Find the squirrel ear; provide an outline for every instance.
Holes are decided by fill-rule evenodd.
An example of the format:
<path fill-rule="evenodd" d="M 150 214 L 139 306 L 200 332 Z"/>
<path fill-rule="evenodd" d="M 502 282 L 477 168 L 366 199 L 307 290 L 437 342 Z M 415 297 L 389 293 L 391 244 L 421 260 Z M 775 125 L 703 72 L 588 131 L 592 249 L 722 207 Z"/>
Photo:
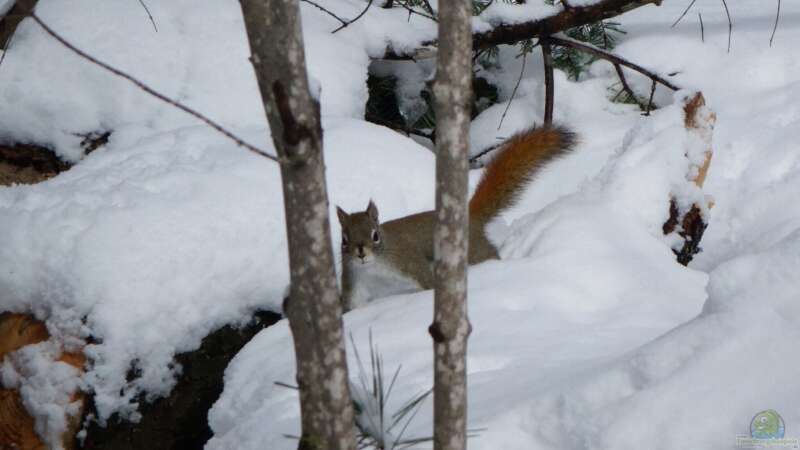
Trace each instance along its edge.
<path fill-rule="evenodd" d="M 369 217 L 376 222 L 378 222 L 378 210 L 376 206 L 372 200 L 370 200 L 366 211 Z"/>
<path fill-rule="evenodd" d="M 336 206 L 337 214 L 340 224 L 343 228 L 344 227 L 349 223 L 349 215 L 343 210 L 340 207 Z"/>

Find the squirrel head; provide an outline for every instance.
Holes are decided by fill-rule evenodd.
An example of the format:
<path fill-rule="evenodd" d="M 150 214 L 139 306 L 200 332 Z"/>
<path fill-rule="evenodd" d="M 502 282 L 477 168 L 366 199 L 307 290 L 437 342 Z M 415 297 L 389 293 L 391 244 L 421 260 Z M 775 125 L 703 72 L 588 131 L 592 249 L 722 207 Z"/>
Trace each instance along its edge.
<path fill-rule="evenodd" d="M 364 264 L 373 261 L 376 254 L 380 254 L 383 249 L 383 238 L 378 217 L 378 210 L 371 199 L 365 211 L 348 214 L 337 206 L 337 213 L 342 231 L 341 249 L 343 258 L 355 258 L 354 261 Z"/>

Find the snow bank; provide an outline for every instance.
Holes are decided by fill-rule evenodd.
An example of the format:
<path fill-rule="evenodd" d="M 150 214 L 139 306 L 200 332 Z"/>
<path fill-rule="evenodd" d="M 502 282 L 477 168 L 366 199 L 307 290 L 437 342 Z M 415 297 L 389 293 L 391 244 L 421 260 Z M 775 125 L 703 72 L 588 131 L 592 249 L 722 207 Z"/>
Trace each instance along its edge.
<path fill-rule="evenodd" d="M 471 403 L 481 406 L 472 408 L 470 427 L 489 425 L 492 437 L 473 441 L 473 448 L 498 448 L 495 432 L 508 429 L 508 414 L 529 408 L 528 396 L 544 386 L 629 351 L 697 315 L 705 298 L 706 275 L 678 265 L 660 228 L 668 216 L 668 200 L 677 187 L 686 185 L 690 162 L 676 143 L 684 139 L 683 111 L 678 102 L 645 122 L 628 138 L 629 145 L 611 158 L 603 171 L 577 193 L 532 214 L 519 218 L 500 236 L 502 261 L 493 261 L 470 269 L 470 315 L 473 325 L 468 363 Z M 209 416 L 216 435 L 207 448 L 258 448 L 290 448 L 295 444 L 282 436 L 298 434 L 297 399 L 294 392 L 273 384 L 277 381 L 292 382 L 295 364 L 290 350 L 290 332 L 284 322 L 258 335 L 232 362 L 226 374 L 226 390 Z M 402 363 L 403 371 L 389 408 L 395 408 L 431 384 L 430 339 L 425 330 L 430 320 L 431 291 L 388 298 L 346 316 L 347 329 L 361 346 L 371 330 L 390 371 Z M 423 410 L 409 429 L 408 437 L 429 435 L 430 411 Z M 356 368 L 352 349 L 350 367 Z"/>
<path fill-rule="evenodd" d="M 547 168 L 515 209 L 503 215 L 512 225 L 495 224 L 491 233 L 502 245 L 503 260 L 485 263 L 470 269 L 470 315 L 474 328 L 469 347 L 470 428 L 487 428 L 469 442 L 472 449 L 619 449 L 734 448 L 737 435 L 749 435 L 750 419 L 760 410 L 775 409 L 784 417 L 787 438 L 797 436 L 800 364 L 791 359 L 800 340 L 797 273 L 800 268 L 800 210 L 793 206 L 800 187 L 798 62 L 792 44 L 800 35 L 796 6 L 784 10 L 774 47 L 767 47 L 773 15 L 758 2 L 744 2 L 732 9 L 735 24 L 731 56 L 727 52 L 727 19 L 720 5 L 695 5 L 705 21 L 705 45 L 699 41 L 699 25 L 688 16 L 675 30 L 669 27 L 686 5 L 665 3 L 661 8 L 642 8 L 622 18 L 628 35 L 618 48 L 623 55 L 663 73 L 674 73 L 677 85 L 701 90 L 718 115 L 713 158 L 705 189 L 716 201 L 700 254 L 689 269 L 678 266 L 660 229 L 668 211 L 654 199 L 680 193 L 688 163 L 673 152 L 695 138 L 677 134 L 678 114 L 668 108 L 645 120 L 632 106 L 607 103 L 608 89 L 616 80 L 612 67 L 598 61 L 587 80 L 575 84 L 556 74 L 556 119 L 580 130 L 583 140 L 575 154 Z M 233 361 L 226 372 L 226 390 L 208 417 L 216 435 L 206 448 L 293 448 L 295 442 L 281 436 L 299 432 L 296 392 L 273 384 L 294 381 L 294 366 L 289 329 L 283 321 L 259 334 Z M 385 298 L 348 314 L 344 320 L 362 355 L 367 352 L 370 329 L 390 372 L 403 364 L 388 410 L 432 386 L 431 345 L 426 329 L 431 319 L 431 292 Z M 498 126 L 505 104 L 488 109 L 472 124 L 473 149 L 485 147 L 542 117 L 541 62 L 529 59 L 520 88 L 500 131 Z M 520 60 L 491 75 L 501 84 L 501 98 L 508 99 L 520 70 Z M 406 437 L 431 435 L 432 420 L 429 402 L 410 426 Z M 649 82 L 630 73 L 627 78 L 639 92 L 649 92 Z M 659 88 L 655 100 L 662 105 L 671 101 L 669 93 Z M 513 59 L 514 49 L 506 49 L 499 58 Z M 357 367 L 350 348 L 350 368 Z"/>
<path fill-rule="evenodd" d="M 84 348 L 91 365 L 83 378 L 84 388 L 92 392 L 101 422 L 116 412 L 135 421 L 139 393 L 151 398 L 169 393 L 181 368 L 172 361 L 175 353 L 197 349 L 203 336 L 223 325 L 247 320 L 255 308 L 279 310 L 281 295 L 289 279 L 279 172 L 274 164 L 248 153 L 191 118 L 71 54 L 29 20 L 20 26 L 0 72 L 0 140 L 50 145 L 60 156 L 76 162 L 81 156 L 78 134 L 100 130 L 114 131 L 107 146 L 82 159 L 73 169 L 40 185 L 0 188 L 0 304 L 0 310 L 35 313 L 62 342 L 79 345 L 91 336 L 93 343 Z M 139 3 L 114 4 L 93 0 L 69 2 L 41 0 L 36 13 L 73 44 L 104 61 L 132 74 L 158 91 L 204 113 L 266 151 L 274 154 L 251 65 L 238 1 L 180 1 L 149 5 L 159 32 L 155 31 Z M 331 201 L 349 209 L 363 208 L 369 195 L 381 203 L 386 214 L 400 215 L 432 206 L 433 164 L 429 151 L 389 130 L 347 118 L 362 118 L 366 96 L 368 53 L 381 54 L 389 47 L 413 46 L 436 30 L 429 21 L 407 22 L 401 12 L 372 8 L 368 17 L 331 37 L 336 21 L 307 4 L 302 8 L 310 77 L 321 93 Z M 361 11 L 361 2 L 328 2 L 345 17 Z M 400 189 L 415 176 L 425 178 L 410 189 Z M 50 421 L 56 410 L 39 418 Z"/>
<path fill-rule="evenodd" d="M 685 6 L 672 3 L 639 9 L 623 17 L 628 35 L 618 47 L 620 54 L 673 77 L 681 87 L 701 90 L 719 115 L 713 165 L 705 188 L 717 201 L 701 253 L 690 270 L 677 265 L 662 231 L 669 195 L 695 199 L 697 192 L 685 192 L 688 161 L 676 151 L 686 144 L 677 105 L 643 119 L 635 107 L 607 102 L 614 81 L 613 69 L 599 61 L 579 84 L 556 72 L 556 120 L 578 130 L 583 140 L 576 153 L 546 168 L 520 202 L 490 229 L 505 259 L 471 268 L 470 309 L 474 330 L 470 344 L 470 427 L 489 428 L 469 444 L 475 448 L 729 448 L 757 411 L 773 407 L 784 416 L 789 434 L 798 422 L 797 363 L 787 358 L 797 343 L 797 284 L 800 214 L 794 206 L 800 178 L 800 64 L 792 45 L 800 36 L 797 5 L 787 4 L 773 48 L 767 46 L 773 14 L 752 0 L 732 7 L 736 27 L 730 56 L 727 52 L 727 20 L 720 6 L 696 4 L 705 21 L 705 45 L 689 15 L 675 30 L 668 27 Z M 73 169 L 37 186 L 0 187 L 0 309 L 34 314 L 47 322 L 50 333 L 69 346 L 94 338 L 85 351 L 91 362 L 82 380 L 55 362 L 55 352 L 40 346 L 36 357 L 20 352 L 3 363 L 3 386 L 23 389 L 42 436 L 52 442 L 72 406 L 62 393 L 77 382 L 95 394 L 101 420 L 115 412 L 136 419 L 136 395 L 166 395 L 180 369 L 172 360 L 175 353 L 195 349 L 204 335 L 223 324 L 245 320 L 255 308 L 277 309 L 288 278 L 278 167 L 233 145 L 195 121 L 71 55 L 26 20 L 0 69 L 0 140 L 44 143 L 74 162 L 81 157 L 76 134 L 113 129 L 109 145 L 82 159 Z M 268 151 L 272 151 L 251 67 L 237 1 L 181 0 L 149 4 L 159 30 L 157 34 L 138 3 L 40 0 L 37 13 L 70 41 L 213 118 Z M 374 199 L 387 219 L 433 207 L 433 156 L 412 140 L 362 121 L 368 62 L 389 48 L 406 50 L 436 36 L 433 22 L 397 9 L 371 8 L 361 20 L 331 36 L 340 22 L 306 3 L 302 7 L 310 80 L 320 91 L 331 203 L 353 211 Z M 296 444 L 281 435 L 299 431 L 296 393 L 273 385 L 273 381 L 294 382 L 294 364 L 289 330 L 283 321 L 258 335 L 236 358 L 226 373 L 226 390 L 208 417 L 215 434 L 208 448 L 289 448 Z M 390 370 L 404 366 L 389 409 L 431 386 L 431 343 L 426 331 L 431 315 L 431 292 L 382 299 L 345 317 L 363 356 L 370 328 Z M 542 119 L 541 59 L 532 55 L 503 126 L 498 128 L 505 104 L 488 108 L 472 125 L 475 151 Z M 500 52 L 500 70 L 485 73 L 509 100 L 522 63 L 508 46 Z M 345 19 L 357 16 L 366 2 L 318 0 Z M 430 436 L 430 407 L 427 403 L 406 436 Z M 628 73 L 633 88 L 647 93 L 648 81 Z M 666 106 L 672 96 L 660 88 L 655 101 Z M 429 73 L 409 73 L 409 88 Z M 498 17 L 513 10 L 495 1 Z M 546 14 L 531 5 L 526 14 Z"/>

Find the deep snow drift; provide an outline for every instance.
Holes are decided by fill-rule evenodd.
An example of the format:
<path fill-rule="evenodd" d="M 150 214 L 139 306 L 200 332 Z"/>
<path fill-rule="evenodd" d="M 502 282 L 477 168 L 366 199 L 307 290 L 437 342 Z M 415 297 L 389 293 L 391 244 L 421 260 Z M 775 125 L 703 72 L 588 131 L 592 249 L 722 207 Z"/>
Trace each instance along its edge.
<path fill-rule="evenodd" d="M 772 407 L 784 417 L 787 436 L 799 437 L 800 364 L 791 359 L 800 324 L 800 209 L 795 204 L 800 185 L 800 62 L 793 45 L 800 37 L 799 5 L 786 3 L 773 47 L 768 45 L 774 11 L 753 0 L 730 5 L 735 24 L 731 52 L 727 53 L 727 21 L 721 5 L 700 4 L 674 30 L 669 27 L 686 5 L 670 1 L 637 10 L 620 18 L 627 32 L 616 52 L 663 74 L 684 88 L 701 90 L 718 116 L 713 161 L 704 191 L 715 199 L 701 255 L 687 269 L 677 264 L 661 231 L 671 194 L 682 195 L 687 167 L 679 108 L 664 89 L 655 98 L 664 108 L 646 119 L 633 107 L 609 102 L 609 87 L 616 82 L 613 68 L 600 61 L 577 83 L 556 72 L 556 120 L 577 130 L 583 141 L 574 154 L 546 168 L 518 205 L 490 230 L 504 258 L 470 270 L 470 428 L 487 428 L 469 443 L 475 449 L 596 448 L 732 448 L 756 412 Z M 278 309 L 288 276 L 278 167 L 239 148 L 206 127 L 68 53 L 27 20 L 0 68 L 0 139 L 52 145 L 64 158 L 78 159 L 80 132 L 114 130 L 108 146 L 89 155 L 69 171 L 36 186 L 0 187 L 0 310 L 36 313 L 68 347 L 91 335 L 97 342 L 85 348 L 92 365 L 80 381 L 61 370 L 46 375 L 59 350 L 48 346 L 43 359 L 18 355 L 2 363 L 3 386 L 34 386 L 25 395 L 45 434 L 56 437 L 62 412 L 71 408 L 61 390 L 78 382 L 95 393 L 101 420 L 116 411 L 136 418 L 136 394 L 165 395 L 174 383 L 173 354 L 197 348 L 203 336 L 223 324 L 245 320 L 256 307 Z M 36 13 L 75 44 L 223 123 L 266 151 L 272 150 L 250 65 L 238 1 L 177 0 L 149 5 L 160 31 L 155 33 L 139 3 L 40 0 Z M 433 154 L 411 139 L 363 120 L 368 65 L 388 47 L 409 48 L 436 35 L 433 22 L 400 11 L 373 8 L 358 22 L 332 36 L 337 21 L 305 3 L 302 7 L 310 79 L 321 95 L 330 202 L 355 211 L 374 198 L 387 219 L 433 207 Z M 208 416 L 215 435 L 208 448 L 292 448 L 296 444 L 282 435 L 299 432 L 295 392 L 272 384 L 294 381 L 294 364 L 288 327 L 282 322 L 258 335 L 235 359 L 226 373 L 226 390 Z M 368 351 L 367 337 L 371 329 L 389 370 L 404 365 L 389 409 L 431 386 L 431 291 L 379 300 L 344 317 L 362 356 Z M 475 152 L 541 119 L 543 92 L 541 59 L 536 51 L 528 60 L 519 90 L 500 129 L 503 103 L 488 109 L 473 122 L 472 141 Z M 501 51 L 501 68 L 487 74 L 499 85 L 501 99 L 508 100 L 521 68 L 514 48 Z M 477 30 L 500 18 L 546 15 L 550 7 L 515 8 L 500 2 L 472 24 Z M 407 431 L 409 437 L 431 435 L 430 403 L 426 405 Z M 364 2 L 319 1 L 348 18 L 360 13 Z M 635 90 L 649 92 L 649 80 L 627 73 Z M 408 68 L 410 86 L 430 73 Z M 703 12 L 705 41 L 701 43 L 695 12 Z M 125 381 L 131 363 L 142 376 Z"/>

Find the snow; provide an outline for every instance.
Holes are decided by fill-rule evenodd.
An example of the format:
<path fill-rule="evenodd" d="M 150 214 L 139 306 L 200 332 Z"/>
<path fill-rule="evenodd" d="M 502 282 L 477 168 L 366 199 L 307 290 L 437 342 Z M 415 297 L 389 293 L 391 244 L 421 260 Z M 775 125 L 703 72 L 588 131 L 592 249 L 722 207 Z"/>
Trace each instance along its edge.
<path fill-rule="evenodd" d="M 699 2 L 676 28 L 669 27 L 686 6 L 672 2 L 640 8 L 620 18 L 627 33 L 616 52 L 661 73 L 686 90 L 675 94 L 660 86 L 654 99 L 662 108 L 643 118 L 635 106 L 608 102 L 616 77 L 612 66 L 598 61 L 578 84 L 555 72 L 556 120 L 580 133 L 577 151 L 543 169 L 516 207 L 488 227 L 503 256 L 470 269 L 469 428 L 486 428 L 468 444 L 474 449 L 675 448 L 729 449 L 757 412 L 771 407 L 783 415 L 789 437 L 800 420 L 799 364 L 791 359 L 799 337 L 800 211 L 795 205 L 800 186 L 800 63 L 792 44 L 800 37 L 799 6 L 786 3 L 773 46 L 768 47 L 774 11 L 752 0 L 731 5 L 735 26 L 729 54 L 726 16 L 720 4 Z M 36 142 L 79 164 L 38 186 L 0 187 L 0 310 L 32 313 L 46 321 L 53 340 L 12 354 L 0 367 L 3 387 L 19 388 L 43 438 L 54 443 L 74 409 L 68 395 L 77 385 L 93 393 L 101 422 L 114 413 L 136 420 L 139 393 L 150 399 L 168 393 L 181 369 L 173 360 L 175 353 L 197 349 L 203 336 L 226 323 L 243 323 L 256 308 L 278 310 L 289 278 L 279 171 L 275 164 L 238 147 L 205 126 L 67 52 L 29 21 L 23 22 L 0 70 L 0 141 Z M 399 9 L 370 8 L 361 20 L 331 35 L 340 22 L 308 4 L 301 3 L 310 82 L 321 103 L 334 243 L 340 239 L 333 206 L 359 211 L 373 198 L 385 220 L 434 207 L 434 155 L 414 140 L 363 121 L 367 70 L 398 74 L 404 113 L 417 114 L 415 91 L 432 76 L 432 61 L 369 64 L 388 49 L 406 51 L 436 37 L 435 22 Z M 238 1 L 184 0 L 148 4 L 158 26 L 157 34 L 138 3 L 40 0 L 36 13 L 71 42 L 214 119 L 269 153 L 273 151 L 251 66 Z M 238 354 L 226 371 L 224 392 L 208 416 L 214 435 L 208 449 L 295 448 L 299 424 L 296 392 L 273 384 L 294 381 L 293 345 L 285 320 L 260 333 Z M 393 410 L 432 385 L 430 324 L 433 294 L 429 291 L 380 299 L 345 315 L 346 330 L 365 356 L 371 331 L 388 371 L 403 367 L 387 409 Z M 471 126 L 472 155 L 541 120 L 544 97 L 540 56 L 527 56 L 523 78 L 501 127 L 504 103 L 483 111 Z M 702 252 L 688 268 L 678 265 L 671 250 L 675 237 L 661 235 L 671 195 L 683 205 L 704 201 L 704 195 L 714 196 Z M 703 137 L 684 132 L 680 102 L 684 95 L 698 89 L 717 116 L 711 167 L 703 192 L 690 182 L 703 156 Z M 481 74 L 499 86 L 500 100 L 509 101 L 522 68 L 516 47 L 501 47 L 498 66 Z M 494 3 L 473 26 L 548 14 L 559 7 Z M 57 360 L 62 347 L 75 348 L 91 336 L 84 376 Z M 108 146 L 81 158 L 78 133 L 113 129 Z M 430 436 L 432 419 L 428 399 L 404 437 Z M 319 0 L 343 19 L 358 16 L 366 2 Z M 636 92 L 649 92 L 650 80 L 625 71 Z M 347 344 L 352 380 L 358 379 L 352 347 Z M 695 12 L 703 12 L 705 42 L 701 42 Z M 125 379 L 132 366 L 140 376 Z"/>
<path fill-rule="evenodd" d="M 61 436 L 67 426 L 67 416 L 77 414 L 82 404 L 71 396 L 79 386 L 78 370 L 65 362 L 57 361 L 61 354 L 61 349 L 51 341 L 27 346 L 13 353 L 0 364 L 0 377 L 3 387 L 19 391 L 23 406 L 36 418 L 35 431 L 51 449 L 61 450 Z"/>

